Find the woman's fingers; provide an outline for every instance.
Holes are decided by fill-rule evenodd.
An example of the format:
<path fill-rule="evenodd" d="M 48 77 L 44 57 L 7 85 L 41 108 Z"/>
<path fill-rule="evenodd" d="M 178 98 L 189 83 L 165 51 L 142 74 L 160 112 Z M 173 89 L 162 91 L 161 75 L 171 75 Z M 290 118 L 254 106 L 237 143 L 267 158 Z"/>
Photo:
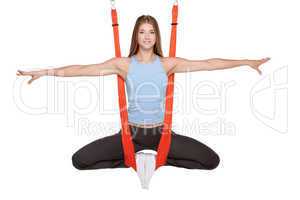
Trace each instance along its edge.
<path fill-rule="evenodd" d="M 28 84 L 30 84 L 35 80 L 39 78 L 41 76 L 32 76 L 32 79 L 28 81 Z"/>
<path fill-rule="evenodd" d="M 257 69 L 258 72 L 261 76 L 262 73 L 260 69 L 258 67 Z"/>
<path fill-rule="evenodd" d="M 271 59 L 268 57 L 265 58 L 261 59 L 260 61 L 260 65 L 264 63 L 265 63 Z"/>
<path fill-rule="evenodd" d="M 261 59 L 261 64 L 262 64 L 270 60 L 270 58 L 268 57 Z"/>
<path fill-rule="evenodd" d="M 41 77 L 39 76 L 41 75 L 35 75 L 37 74 L 33 71 L 28 71 L 26 72 L 21 70 L 17 70 L 17 71 L 16 75 L 20 76 L 21 75 L 28 75 L 32 77 L 28 82 L 28 84 L 30 84 L 35 80 Z"/>
<path fill-rule="evenodd" d="M 260 59 L 258 63 L 255 67 L 255 68 L 260 75 L 262 74 L 261 69 L 260 71 L 259 66 L 266 62 L 270 60 L 270 59 L 271 58 L 268 57 Z"/>
<path fill-rule="evenodd" d="M 28 83 L 29 84 L 31 84 L 32 83 L 34 79 L 33 78 L 29 80 Z"/>
<path fill-rule="evenodd" d="M 17 74 L 18 76 L 23 75 L 32 75 L 33 73 L 29 71 L 29 72 L 24 71 L 20 70 L 17 70 Z"/>
<path fill-rule="evenodd" d="M 17 70 L 17 74 L 18 76 L 23 75 L 29 75 L 34 76 L 39 75 L 38 72 L 39 71 L 27 71 Z"/>
<path fill-rule="evenodd" d="M 17 74 L 18 76 L 23 75 L 23 71 L 19 70 L 17 70 Z"/>

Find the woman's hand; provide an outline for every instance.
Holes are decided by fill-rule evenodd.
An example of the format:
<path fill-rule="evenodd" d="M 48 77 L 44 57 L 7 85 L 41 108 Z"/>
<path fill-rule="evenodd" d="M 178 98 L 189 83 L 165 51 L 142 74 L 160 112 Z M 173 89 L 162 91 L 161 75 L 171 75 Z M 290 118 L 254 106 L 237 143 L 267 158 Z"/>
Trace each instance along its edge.
<path fill-rule="evenodd" d="M 24 71 L 18 70 L 16 75 L 21 76 L 21 75 L 25 76 L 29 76 L 33 77 L 28 81 L 28 84 L 30 84 L 35 80 L 36 80 L 42 76 L 44 75 L 42 70 L 40 71 L 26 71 L 28 72 Z"/>
<path fill-rule="evenodd" d="M 261 69 L 260 71 L 259 66 L 266 62 L 270 60 L 270 59 L 271 58 L 267 57 L 259 60 L 249 60 L 249 61 L 248 65 L 252 68 L 256 70 L 260 75 L 262 74 Z"/>

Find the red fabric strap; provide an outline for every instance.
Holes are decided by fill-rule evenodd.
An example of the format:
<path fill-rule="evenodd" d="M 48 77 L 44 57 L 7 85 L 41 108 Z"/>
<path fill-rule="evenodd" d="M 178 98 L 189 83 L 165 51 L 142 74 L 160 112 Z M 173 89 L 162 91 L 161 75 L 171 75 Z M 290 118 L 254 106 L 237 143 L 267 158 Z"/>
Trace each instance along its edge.
<path fill-rule="evenodd" d="M 156 169 L 157 169 L 161 166 L 163 166 L 166 162 L 170 147 L 171 141 L 172 116 L 173 106 L 174 83 L 174 78 L 175 74 L 174 73 L 168 76 L 168 83 L 166 91 L 165 111 L 164 120 L 164 127 L 162 132 L 162 136 L 160 142 L 157 152 L 156 163 Z M 178 9 L 178 5 L 173 5 L 172 12 L 172 24 L 170 43 L 169 56 L 171 57 L 175 57 L 176 53 L 176 39 L 177 27 Z"/>
<path fill-rule="evenodd" d="M 118 84 L 119 104 L 120 112 L 121 124 L 121 128 L 123 151 L 124 155 L 125 165 L 132 167 L 136 171 L 135 153 L 133 144 L 128 123 L 128 116 L 126 98 L 124 81 L 120 75 L 118 75 Z M 120 45 L 119 38 L 119 33 L 118 26 L 113 26 L 114 39 L 115 51 L 115 56 L 117 57 L 121 57 Z M 115 25 L 113 24 L 118 24 L 118 20 L 116 8 L 111 10 L 112 24 Z"/>

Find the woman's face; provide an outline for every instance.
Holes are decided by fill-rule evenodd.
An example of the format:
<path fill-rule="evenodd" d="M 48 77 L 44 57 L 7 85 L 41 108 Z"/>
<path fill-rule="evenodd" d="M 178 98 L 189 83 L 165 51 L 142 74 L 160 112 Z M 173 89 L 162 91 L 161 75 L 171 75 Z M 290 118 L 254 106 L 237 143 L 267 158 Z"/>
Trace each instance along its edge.
<path fill-rule="evenodd" d="M 152 25 L 148 23 L 144 23 L 140 25 L 138 32 L 138 43 L 140 47 L 141 48 L 146 50 L 149 49 L 153 48 L 154 44 L 155 46 L 156 39 L 156 35 L 154 29 Z"/>

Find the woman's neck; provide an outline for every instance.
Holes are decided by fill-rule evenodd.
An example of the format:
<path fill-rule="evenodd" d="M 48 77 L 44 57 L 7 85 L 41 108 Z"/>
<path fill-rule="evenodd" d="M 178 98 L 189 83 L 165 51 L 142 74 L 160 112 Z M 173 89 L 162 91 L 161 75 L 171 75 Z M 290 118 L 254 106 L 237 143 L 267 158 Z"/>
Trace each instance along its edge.
<path fill-rule="evenodd" d="M 152 53 L 154 52 L 147 53 L 149 52 L 138 52 L 135 56 L 139 62 L 144 63 L 150 63 L 154 61 L 156 57 L 156 54 Z"/>

